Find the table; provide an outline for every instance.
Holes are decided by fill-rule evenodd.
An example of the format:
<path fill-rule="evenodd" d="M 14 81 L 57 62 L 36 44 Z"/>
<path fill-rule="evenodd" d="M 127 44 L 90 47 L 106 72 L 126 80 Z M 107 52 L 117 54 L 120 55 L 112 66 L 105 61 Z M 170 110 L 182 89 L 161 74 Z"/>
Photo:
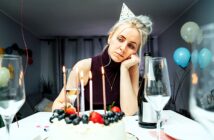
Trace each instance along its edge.
<path fill-rule="evenodd" d="M 196 122 L 181 115 L 175 112 L 168 110 L 164 110 L 166 111 L 163 111 L 164 128 L 164 132 L 168 135 L 180 140 L 201 140 L 205 139 L 208 140 L 209 138 L 206 132 L 201 125 L 200 125 Z M 12 140 L 42 140 L 46 137 L 48 136 L 48 132 L 44 131 L 49 129 L 47 128 L 50 126 L 49 119 L 52 114 L 51 112 L 39 112 L 34 114 L 19 121 L 19 129 L 16 123 L 11 124 L 11 132 Z M 138 116 L 126 116 L 124 119 L 126 128 L 126 132 L 132 133 L 133 134 L 139 138 L 139 140 L 156 140 L 155 136 L 151 134 L 156 130 L 152 129 L 146 129 L 139 127 L 138 122 Z M 4 140 L 5 138 L 5 128 L 1 128 L 0 131 L 0 140 Z"/>

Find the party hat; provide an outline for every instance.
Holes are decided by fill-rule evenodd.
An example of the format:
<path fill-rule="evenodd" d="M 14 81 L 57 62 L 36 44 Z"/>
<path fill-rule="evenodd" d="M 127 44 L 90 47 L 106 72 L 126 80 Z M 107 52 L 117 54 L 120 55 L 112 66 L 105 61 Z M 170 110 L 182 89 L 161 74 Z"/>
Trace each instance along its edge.
<path fill-rule="evenodd" d="M 129 9 L 125 3 L 123 3 L 120 16 L 119 21 L 129 18 L 135 17 L 134 13 Z"/>

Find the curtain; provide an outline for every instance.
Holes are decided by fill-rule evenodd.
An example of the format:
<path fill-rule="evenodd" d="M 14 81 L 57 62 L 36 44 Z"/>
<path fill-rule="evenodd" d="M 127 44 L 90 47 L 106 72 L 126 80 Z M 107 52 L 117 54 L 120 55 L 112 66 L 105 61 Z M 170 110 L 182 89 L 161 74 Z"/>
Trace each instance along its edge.
<path fill-rule="evenodd" d="M 90 37 L 92 38 L 86 37 L 81 37 L 79 38 L 74 39 L 70 39 L 68 38 L 64 40 L 66 40 L 66 44 L 64 47 L 64 56 L 63 56 L 65 61 L 64 62 L 65 66 L 68 68 L 72 68 L 76 62 L 82 59 L 90 58 L 91 57 L 101 52 L 104 47 L 106 43 L 106 38 L 108 37 Z"/>
<path fill-rule="evenodd" d="M 62 67 L 63 66 L 64 66 L 69 69 L 71 69 L 79 60 L 89 58 L 96 55 L 102 51 L 105 45 L 107 40 L 107 36 L 94 36 L 90 37 L 65 37 L 67 38 L 58 37 L 54 39 L 41 40 L 41 78 L 47 79 L 54 83 L 54 96 L 56 97 L 59 93 L 61 89 L 63 84 Z"/>

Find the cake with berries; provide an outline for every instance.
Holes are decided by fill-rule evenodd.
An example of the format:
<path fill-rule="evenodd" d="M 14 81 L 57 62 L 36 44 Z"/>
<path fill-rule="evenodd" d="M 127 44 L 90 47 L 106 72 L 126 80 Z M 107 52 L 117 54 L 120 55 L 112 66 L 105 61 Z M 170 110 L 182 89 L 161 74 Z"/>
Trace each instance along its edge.
<path fill-rule="evenodd" d="M 51 116 L 50 121 L 52 124 L 50 130 L 50 134 L 48 140 L 57 140 L 61 139 L 66 140 L 72 140 L 70 139 L 77 140 L 126 140 L 126 136 L 124 123 L 123 119 L 124 113 L 120 111 L 121 110 L 117 107 L 113 107 L 111 111 L 107 111 L 106 114 L 102 114 L 99 112 L 94 111 L 89 113 L 87 113 L 87 112 L 82 115 L 77 115 L 77 113 L 71 109 L 65 110 L 67 111 L 61 110 L 55 110 L 53 113 L 52 118 Z"/>

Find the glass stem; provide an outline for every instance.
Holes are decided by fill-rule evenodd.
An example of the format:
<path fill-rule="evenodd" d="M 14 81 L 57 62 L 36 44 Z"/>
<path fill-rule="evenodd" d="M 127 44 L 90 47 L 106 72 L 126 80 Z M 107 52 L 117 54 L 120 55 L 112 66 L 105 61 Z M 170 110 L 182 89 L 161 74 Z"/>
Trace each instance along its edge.
<path fill-rule="evenodd" d="M 156 132 L 157 136 L 157 140 L 160 140 L 161 138 L 161 129 L 160 125 L 161 121 L 161 111 L 156 111 L 157 117 L 157 127 Z"/>
<path fill-rule="evenodd" d="M 5 126 L 7 135 L 7 140 L 10 140 L 10 124 L 11 124 L 14 117 L 15 116 L 2 116 Z"/>

